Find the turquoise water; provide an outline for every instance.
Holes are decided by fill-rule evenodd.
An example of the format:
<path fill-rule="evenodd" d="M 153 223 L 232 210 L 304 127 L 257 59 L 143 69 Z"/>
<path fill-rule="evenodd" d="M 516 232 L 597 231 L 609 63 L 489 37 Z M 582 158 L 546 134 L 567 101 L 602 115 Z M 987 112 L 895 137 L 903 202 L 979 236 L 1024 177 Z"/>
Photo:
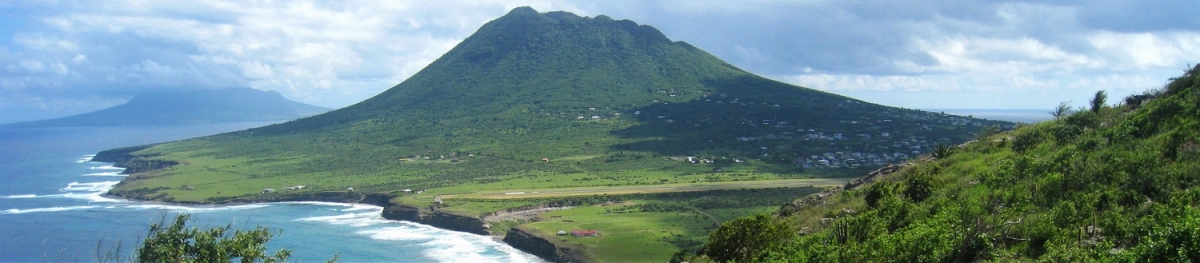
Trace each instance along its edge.
<path fill-rule="evenodd" d="M 19 262 L 96 261 L 97 246 L 109 248 L 121 242 L 123 254 L 128 255 L 152 222 L 183 212 L 192 213 L 194 226 L 209 227 L 232 225 L 236 228 L 250 228 L 261 225 L 283 232 L 269 242 L 270 251 L 287 248 L 295 250 L 291 262 L 322 262 L 340 253 L 341 262 L 542 262 L 542 260 L 484 236 L 439 229 L 414 223 L 385 220 L 379 217 L 382 208 L 377 206 L 311 202 L 299 202 L 221 206 L 183 206 L 107 198 L 100 195 L 122 178 L 121 169 L 88 161 L 92 154 L 105 149 L 168 141 L 232 131 L 269 124 L 265 122 L 242 122 L 238 123 L 149 126 L 116 126 L 27 129 L 0 129 L 0 262 Z"/>

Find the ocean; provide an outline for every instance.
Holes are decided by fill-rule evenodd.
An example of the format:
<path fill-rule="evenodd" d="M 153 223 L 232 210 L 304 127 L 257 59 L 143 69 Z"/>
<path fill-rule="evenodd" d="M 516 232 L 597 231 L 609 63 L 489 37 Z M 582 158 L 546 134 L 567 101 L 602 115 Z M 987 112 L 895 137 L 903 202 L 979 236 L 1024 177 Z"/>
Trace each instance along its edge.
<path fill-rule="evenodd" d="M 936 112 L 943 112 L 948 114 L 993 120 L 1032 124 L 1053 119 L 1050 113 L 1051 109 L 1042 110 L 1024 109 L 929 109 L 925 111 Z"/>
<path fill-rule="evenodd" d="M 183 212 L 192 214 L 191 226 L 216 227 L 231 225 L 237 229 L 251 229 L 259 225 L 282 231 L 268 242 L 269 251 L 287 248 L 295 251 L 289 262 L 323 262 L 339 254 L 340 262 L 545 262 L 540 259 L 485 236 L 440 229 L 415 223 L 386 220 L 380 217 L 381 207 L 368 205 L 312 202 L 295 202 L 218 206 L 185 206 L 108 198 L 101 195 L 123 178 L 122 169 L 88 160 L 97 152 L 112 148 L 170 141 L 245 129 L 265 125 L 271 122 L 239 122 L 233 123 L 133 126 L 113 126 L 19 129 L 0 129 L 0 262 L 96 262 L 98 248 L 114 248 L 119 242 L 123 256 L 129 255 L 147 232 L 149 225 Z"/>

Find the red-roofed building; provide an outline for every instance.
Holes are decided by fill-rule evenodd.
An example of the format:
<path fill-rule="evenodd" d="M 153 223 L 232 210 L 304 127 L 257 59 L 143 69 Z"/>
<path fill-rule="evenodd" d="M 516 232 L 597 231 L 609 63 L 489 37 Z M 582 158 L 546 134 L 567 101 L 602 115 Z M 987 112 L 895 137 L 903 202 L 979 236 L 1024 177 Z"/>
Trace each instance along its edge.
<path fill-rule="evenodd" d="M 594 230 L 573 230 L 572 229 L 571 234 L 576 237 L 591 236 L 596 236 L 598 235 L 598 231 Z"/>

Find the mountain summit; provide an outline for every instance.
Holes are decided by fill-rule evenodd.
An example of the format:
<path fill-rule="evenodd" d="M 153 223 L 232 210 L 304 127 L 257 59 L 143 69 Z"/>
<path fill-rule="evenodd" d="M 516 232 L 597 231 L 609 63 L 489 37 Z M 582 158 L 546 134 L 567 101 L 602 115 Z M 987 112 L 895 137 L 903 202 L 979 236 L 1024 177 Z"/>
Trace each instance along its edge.
<path fill-rule="evenodd" d="M 674 95 L 684 95 L 678 101 L 697 98 L 712 90 L 703 81 L 733 78 L 748 74 L 702 51 L 682 42 L 672 42 L 656 29 L 626 20 L 614 20 L 605 16 L 587 18 L 564 12 L 538 13 L 531 8 L 522 7 L 482 26 L 477 32 L 409 79 L 373 98 L 343 111 L 357 118 L 391 115 L 395 111 L 437 111 L 440 117 L 475 115 L 502 112 L 521 105 L 532 105 L 540 108 L 617 107 L 626 109 L 651 104 L 657 92 L 675 89 Z M 341 113 L 330 116 L 349 117 Z"/>
<path fill-rule="evenodd" d="M 227 89 L 171 91 L 163 91 L 139 95 L 124 104 L 88 113 L 53 119 L 7 124 L 3 127 L 46 127 L 159 124 L 221 122 L 244 121 L 288 120 L 310 116 L 328 111 L 328 109 L 288 100 L 275 91 L 262 91 L 249 88 L 229 88 Z"/>
<path fill-rule="evenodd" d="M 472 189 L 511 187 L 512 180 L 535 180 L 540 187 L 597 186 L 659 183 L 666 179 L 687 181 L 778 179 L 836 174 L 840 171 L 898 161 L 937 142 L 949 143 L 965 141 L 982 126 L 1005 123 L 888 107 L 766 79 L 741 70 L 685 42 L 670 40 L 655 28 L 605 16 L 583 17 L 564 12 L 541 13 L 524 6 L 486 24 L 447 53 L 405 81 L 376 96 L 351 106 L 300 120 L 245 131 L 154 146 L 132 154 L 179 162 L 170 172 L 153 172 L 129 178 L 112 192 L 134 197 L 216 202 L 258 195 L 262 188 L 279 188 L 278 181 L 304 185 L 315 191 L 343 190 L 349 187 L 360 190 L 431 189 L 473 184 Z M 179 182 L 188 182 L 197 189 L 184 192 L 175 190 Z M 238 180 L 237 189 L 215 185 Z"/>

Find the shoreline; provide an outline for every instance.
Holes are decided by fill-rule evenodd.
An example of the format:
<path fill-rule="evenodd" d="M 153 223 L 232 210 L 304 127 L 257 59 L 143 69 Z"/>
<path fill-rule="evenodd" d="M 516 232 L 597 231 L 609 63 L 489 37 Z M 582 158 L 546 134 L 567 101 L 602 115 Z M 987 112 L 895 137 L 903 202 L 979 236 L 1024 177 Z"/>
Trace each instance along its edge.
<path fill-rule="evenodd" d="M 342 191 L 332 192 L 317 192 L 298 194 L 277 195 L 269 198 L 234 198 L 220 202 L 208 203 L 149 200 L 115 194 L 110 189 L 99 195 L 106 198 L 184 206 L 208 205 L 213 206 L 227 206 L 295 202 L 321 202 L 345 204 L 364 204 L 382 207 L 380 215 L 384 220 L 405 221 L 450 231 L 464 232 L 488 237 L 523 252 L 528 253 L 548 262 L 584 262 L 578 258 L 553 252 L 563 249 L 555 245 L 550 240 L 531 234 L 518 235 L 511 238 L 507 234 L 512 233 L 517 228 L 510 229 L 503 238 L 492 233 L 489 224 L 481 217 L 468 216 L 433 208 L 423 209 L 419 207 L 390 201 L 396 197 L 386 192 L 367 193 Z M 93 155 L 90 161 L 95 162 L 111 163 L 111 166 L 126 169 L 119 173 L 131 176 L 136 173 L 148 172 L 173 166 L 174 162 L 166 163 L 154 161 L 142 161 L 130 153 L 147 148 L 153 145 L 145 145 L 106 150 Z M 550 250 L 545 249 L 546 243 L 555 248 Z"/>
<path fill-rule="evenodd" d="M 307 202 L 333 203 L 349 205 L 362 204 L 383 208 L 380 214 L 384 220 L 401 221 L 424 225 L 443 230 L 461 232 L 487 237 L 523 252 L 528 253 L 548 262 L 586 262 L 569 253 L 556 253 L 556 251 L 570 252 L 569 248 L 559 247 L 549 240 L 538 235 L 519 230 L 515 227 L 509 230 L 504 237 L 495 235 L 488 229 L 487 224 L 482 218 L 467 216 L 439 210 L 429 211 L 410 205 L 390 202 L 390 195 L 374 193 L 363 196 L 377 195 L 389 198 L 367 198 L 354 202 L 350 202 L 338 200 L 318 199 L 290 198 L 286 200 L 256 201 L 239 201 L 216 203 L 171 202 L 137 199 L 116 195 L 111 195 L 106 192 L 102 197 L 124 200 L 157 204 L 185 206 L 231 206 L 261 204 Z M 512 233 L 521 233 L 516 235 Z"/>

